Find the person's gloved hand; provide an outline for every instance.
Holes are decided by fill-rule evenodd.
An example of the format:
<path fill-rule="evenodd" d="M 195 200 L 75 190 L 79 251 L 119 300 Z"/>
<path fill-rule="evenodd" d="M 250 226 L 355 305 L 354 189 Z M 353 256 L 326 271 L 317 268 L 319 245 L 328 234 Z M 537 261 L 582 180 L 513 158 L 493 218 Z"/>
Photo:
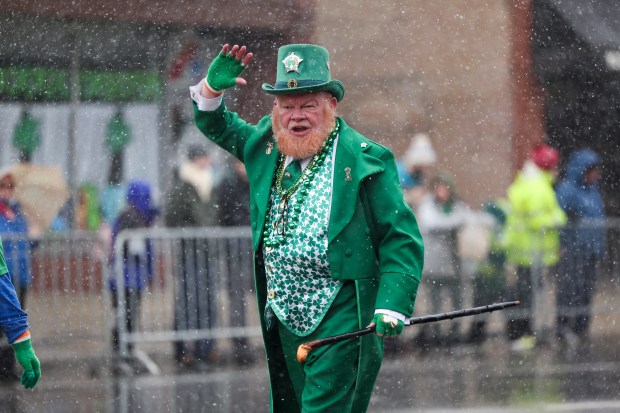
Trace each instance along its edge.
<path fill-rule="evenodd" d="M 402 333 L 404 328 L 404 322 L 392 316 L 385 314 L 378 313 L 374 315 L 370 325 L 376 324 L 376 334 L 379 336 L 387 336 L 398 335 Z"/>
<path fill-rule="evenodd" d="M 206 82 L 209 88 L 215 93 L 219 93 L 238 84 L 244 86 L 247 82 L 242 78 L 238 77 L 245 69 L 252 59 L 253 53 L 246 53 L 246 46 L 242 46 L 234 45 L 228 54 L 229 45 L 225 44 L 218 55 L 213 61 L 209 67 L 206 78 Z"/>
<path fill-rule="evenodd" d="M 21 383 L 27 390 L 35 387 L 41 375 L 40 362 L 36 356 L 31 343 L 31 338 L 12 345 L 17 360 L 24 370 L 21 377 Z"/>

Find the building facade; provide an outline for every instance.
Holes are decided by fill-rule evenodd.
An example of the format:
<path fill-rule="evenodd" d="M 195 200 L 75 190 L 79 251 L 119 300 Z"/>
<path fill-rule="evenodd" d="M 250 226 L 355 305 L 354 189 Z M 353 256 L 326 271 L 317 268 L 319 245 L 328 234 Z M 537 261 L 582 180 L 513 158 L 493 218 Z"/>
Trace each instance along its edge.
<path fill-rule="evenodd" d="M 273 104 L 270 97 L 262 92 L 259 85 L 275 79 L 276 49 L 287 42 L 313 42 L 325 46 L 331 54 L 333 76 L 345 83 L 346 97 L 338 108 L 351 124 L 370 138 L 392 147 L 397 156 L 403 153 L 415 132 L 428 133 L 438 155 L 437 169 L 454 174 L 460 195 L 474 207 L 502 195 L 534 144 L 546 138 L 566 155 L 577 146 L 591 141 L 592 133 L 566 119 L 588 119 L 588 125 L 606 125 L 596 149 L 618 148 L 616 114 L 618 71 L 614 53 L 601 51 L 600 37 L 588 38 L 588 30 L 572 30 L 601 14 L 589 6 L 571 13 L 561 8 L 579 8 L 580 1 L 530 0 L 487 0 L 389 1 L 343 0 L 322 3 L 315 0 L 200 2 L 194 0 L 162 1 L 0 1 L 2 46 L 0 53 L 0 116 L 5 126 L 0 132 L 0 164 L 14 163 L 20 155 L 14 144 L 14 130 L 28 113 L 40 124 L 41 144 L 32 161 L 62 163 L 76 183 L 86 180 L 105 185 L 111 167 L 108 140 L 110 122 L 119 116 L 132 135 L 123 152 L 123 178 L 146 177 L 163 190 L 186 143 L 201 139 L 193 126 L 186 88 L 204 76 L 206 66 L 224 42 L 249 44 L 256 56 L 250 69 L 244 74 L 251 86 L 228 92 L 227 104 L 254 122 Z M 595 50 L 571 62 L 575 68 L 602 55 L 603 71 L 588 70 L 590 83 L 559 59 L 545 60 L 551 51 Z M 595 85 L 605 99 L 570 101 L 571 93 L 583 85 Z M 614 176 L 619 157 L 608 151 L 604 154 L 606 172 Z M 614 33 L 613 13 L 607 13 L 607 30 L 597 32 Z M 568 18 L 585 14 L 593 18 L 579 23 Z M 601 108 L 596 116 L 584 116 L 594 107 Z M 570 107 L 578 111 L 578 117 L 560 109 Z M 617 33 L 606 44 L 617 45 Z M 608 184 L 606 191 L 613 194 L 615 186 Z"/>

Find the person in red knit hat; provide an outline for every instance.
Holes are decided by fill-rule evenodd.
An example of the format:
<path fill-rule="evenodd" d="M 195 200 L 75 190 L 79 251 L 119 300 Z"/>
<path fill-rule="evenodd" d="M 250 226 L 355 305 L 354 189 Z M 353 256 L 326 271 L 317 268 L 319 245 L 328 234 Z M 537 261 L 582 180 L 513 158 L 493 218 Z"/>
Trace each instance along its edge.
<path fill-rule="evenodd" d="M 558 150 L 546 144 L 540 144 L 535 146 L 531 153 L 531 158 L 535 165 L 544 170 L 549 171 L 553 171 L 557 169 L 560 160 L 560 156 Z"/>
<path fill-rule="evenodd" d="M 530 157 L 525 163 L 508 189 L 509 212 L 507 216 L 505 237 L 507 262 L 516 268 L 516 294 L 521 303 L 521 309 L 510 313 L 508 324 L 508 338 L 513 341 L 512 346 L 513 350 L 526 350 L 535 346 L 536 340 L 530 321 L 532 316 L 535 290 L 534 283 L 541 271 L 549 271 L 555 267 L 559 259 L 559 244 L 558 227 L 566 224 L 566 216 L 558 204 L 553 185 L 557 175 L 557 169 L 560 159 L 558 151 L 549 145 L 542 143 L 532 149 Z"/>

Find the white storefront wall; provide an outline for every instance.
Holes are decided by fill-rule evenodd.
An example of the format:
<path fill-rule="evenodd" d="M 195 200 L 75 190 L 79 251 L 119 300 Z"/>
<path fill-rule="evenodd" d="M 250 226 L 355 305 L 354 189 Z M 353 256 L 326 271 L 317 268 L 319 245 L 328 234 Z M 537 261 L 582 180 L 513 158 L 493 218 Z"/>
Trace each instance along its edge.
<path fill-rule="evenodd" d="M 129 127 L 132 138 L 124 153 L 124 181 L 139 179 L 149 182 L 157 194 L 160 181 L 159 165 L 160 119 L 159 105 L 150 103 L 124 104 L 122 108 L 123 119 Z M 105 143 L 106 128 L 116 110 L 116 106 L 112 104 L 81 104 L 76 113 L 76 180 L 78 185 L 89 182 L 102 189 L 106 183 L 110 166 L 110 153 Z M 70 169 L 69 148 L 69 130 L 70 108 L 69 104 L 33 104 L 28 106 L 31 115 L 38 121 L 41 138 L 41 146 L 33 153 L 32 162 L 36 164 L 61 166 L 67 176 L 67 180 L 72 181 L 68 175 Z M 19 103 L 0 104 L 0 169 L 19 161 L 19 154 L 12 142 L 15 128 L 26 105 Z"/>

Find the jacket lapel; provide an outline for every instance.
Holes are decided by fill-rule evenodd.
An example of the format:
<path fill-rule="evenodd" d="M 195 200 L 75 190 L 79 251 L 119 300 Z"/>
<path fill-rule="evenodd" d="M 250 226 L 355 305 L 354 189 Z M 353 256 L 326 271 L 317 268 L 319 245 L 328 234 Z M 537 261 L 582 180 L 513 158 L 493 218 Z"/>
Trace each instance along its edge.
<path fill-rule="evenodd" d="M 267 211 L 267 206 L 270 194 L 271 187 L 276 170 L 278 158 L 278 152 L 271 134 L 268 134 L 265 139 L 261 139 L 253 150 L 248 153 L 252 154 L 251 158 L 247 159 L 245 163 L 247 169 L 248 175 L 252 181 L 251 184 L 252 191 L 251 198 L 255 202 L 257 210 L 255 231 L 259 238 L 262 233 Z"/>
<path fill-rule="evenodd" d="M 336 150 L 336 158 L 334 164 L 333 189 L 328 236 L 328 242 L 332 241 L 344 228 L 350 221 L 355 211 L 360 184 L 364 178 L 384 170 L 384 165 L 382 161 L 366 152 L 372 143 L 354 132 L 343 123 Z"/>

